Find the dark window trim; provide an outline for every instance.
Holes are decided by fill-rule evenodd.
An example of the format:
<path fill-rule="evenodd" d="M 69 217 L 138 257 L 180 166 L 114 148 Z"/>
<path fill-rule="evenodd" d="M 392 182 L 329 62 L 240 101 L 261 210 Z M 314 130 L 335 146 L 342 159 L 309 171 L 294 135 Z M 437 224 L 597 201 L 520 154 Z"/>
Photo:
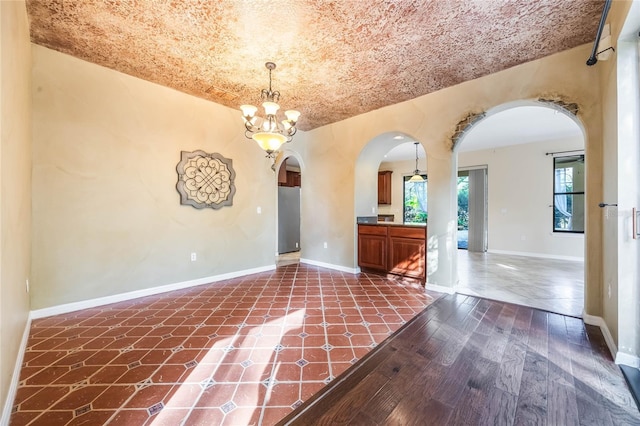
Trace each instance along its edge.
<path fill-rule="evenodd" d="M 584 195 L 586 200 L 586 196 L 584 191 L 560 192 L 556 192 L 555 190 L 556 172 L 555 174 L 556 166 L 556 159 L 564 158 L 569 157 L 582 157 L 583 161 L 585 160 L 585 154 L 583 153 L 581 154 L 577 154 L 557 156 L 553 156 L 552 169 L 553 176 L 552 183 L 552 190 L 553 196 L 551 217 L 552 225 L 552 232 L 562 234 L 583 234 L 586 232 L 584 230 L 580 231 L 574 230 L 563 230 L 555 228 L 555 215 L 556 195 Z M 583 228 L 586 227 L 586 223 L 583 223 Z"/>

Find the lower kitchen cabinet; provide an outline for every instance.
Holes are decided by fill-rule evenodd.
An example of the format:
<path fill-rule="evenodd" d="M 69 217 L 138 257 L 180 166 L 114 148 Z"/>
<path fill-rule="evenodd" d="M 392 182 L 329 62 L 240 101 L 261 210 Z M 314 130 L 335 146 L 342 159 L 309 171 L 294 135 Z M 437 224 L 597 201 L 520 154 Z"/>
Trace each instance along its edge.
<path fill-rule="evenodd" d="M 401 275 L 419 279 L 424 282 L 426 277 L 426 226 L 413 226 L 390 224 L 368 224 L 366 225 L 358 225 L 358 264 L 361 268 Z"/>

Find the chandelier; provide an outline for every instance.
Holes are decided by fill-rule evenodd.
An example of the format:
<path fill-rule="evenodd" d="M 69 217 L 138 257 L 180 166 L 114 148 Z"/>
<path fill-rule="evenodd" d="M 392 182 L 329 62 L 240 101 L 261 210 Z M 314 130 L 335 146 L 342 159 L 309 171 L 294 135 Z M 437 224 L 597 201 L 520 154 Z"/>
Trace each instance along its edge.
<path fill-rule="evenodd" d="M 413 176 L 409 179 L 409 182 L 424 182 L 424 179 L 421 174 L 418 168 L 418 142 L 414 142 L 415 146 L 415 168 Z"/>
<path fill-rule="evenodd" d="M 285 119 L 279 122 L 277 117 L 277 113 L 280 108 L 278 104 L 281 92 L 272 90 L 272 70 L 276 69 L 276 64 L 272 62 L 268 62 L 264 65 L 269 71 L 269 88 L 261 90 L 261 96 L 265 117 L 263 118 L 256 116 L 258 108 L 252 105 L 240 105 L 246 130 L 244 135 L 249 139 L 253 139 L 267 154 L 267 158 L 275 158 L 275 154 L 284 143 L 291 142 L 293 136 L 297 130 L 295 126 L 300 115 L 300 111 L 290 110 L 285 111 Z"/>

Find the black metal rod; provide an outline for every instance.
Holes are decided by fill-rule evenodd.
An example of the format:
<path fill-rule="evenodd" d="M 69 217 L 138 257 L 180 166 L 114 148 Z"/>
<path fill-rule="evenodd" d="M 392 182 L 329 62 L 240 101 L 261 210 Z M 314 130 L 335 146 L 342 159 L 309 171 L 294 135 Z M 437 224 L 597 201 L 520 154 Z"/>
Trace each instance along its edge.
<path fill-rule="evenodd" d="M 599 24 L 595 41 L 593 46 L 591 55 L 586 62 L 587 65 L 590 66 L 594 65 L 597 61 L 597 54 L 598 54 L 597 50 L 605 23 L 611 3 L 611 0 L 605 0 L 603 11 L 601 16 Z"/>
<path fill-rule="evenodd" d="M 574 150 L 570 150 L 554 152 L 549 152 L 545 153 L 546 156 L 558 154 L 576 152 L 584 152 L 584 149 L 578 149 Z"/>

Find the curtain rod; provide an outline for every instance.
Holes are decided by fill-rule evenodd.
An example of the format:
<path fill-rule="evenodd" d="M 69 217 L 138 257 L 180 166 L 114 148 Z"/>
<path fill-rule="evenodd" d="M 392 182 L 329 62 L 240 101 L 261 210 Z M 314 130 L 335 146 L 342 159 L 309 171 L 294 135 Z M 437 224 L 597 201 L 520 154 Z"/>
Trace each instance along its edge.
<path fill-rule="evenodd" d="M 546 156 L 551 155 L 566 153 L 577 152 L 584 152 L 584 149 L 575 149 L 577 150 L 572 150 L 553 152 L 549 152 L 545 153 Z"/>

